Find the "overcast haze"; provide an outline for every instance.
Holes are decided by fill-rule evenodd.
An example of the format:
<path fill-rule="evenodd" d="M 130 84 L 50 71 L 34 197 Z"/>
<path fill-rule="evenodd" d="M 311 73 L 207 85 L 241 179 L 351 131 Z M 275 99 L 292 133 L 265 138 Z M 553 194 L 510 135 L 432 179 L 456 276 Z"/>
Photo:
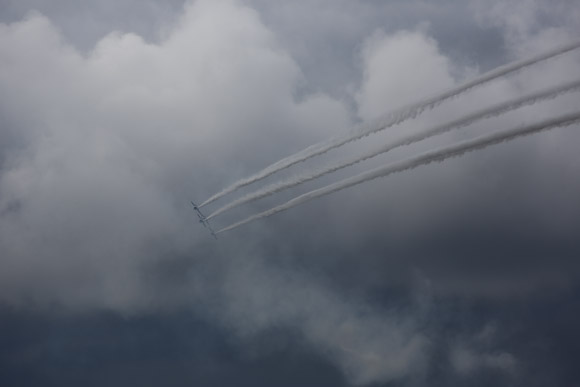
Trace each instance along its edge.
<path fill-rule="evenodd" d="M 580 8 L 574 0 L 375 1 L 321 0 L 274 1 L 254 0 L 142 1 L 0 0 L 0 385 L 51 386 L 221 386 L 225 385 L 280 386 L 570 386 L 579 384 L 580 335 L 580 234 L 580 126 L 554 129 L 344 190 L 224 233 L 215 241 L 197 220 L 189 201 L 202 202 L 232 183 L 302 149 L 407 104 L 437 94 L 496 67 L 580 39 Z M 580 79 L 580 50 L 576 50 L 473 89 L 413 119 L 310 160 L 226 196 L 202 209 L 209 213 L 255 189 L 366 153 L 389 141 L 451 121 L 476 110 Z M 389 153 L 216 216 L 211 222 L 217 230 L 309 191 L 378 166 L 493 131 L 524 125 L 580 110 L 578 93 L 568 93 Z"/>

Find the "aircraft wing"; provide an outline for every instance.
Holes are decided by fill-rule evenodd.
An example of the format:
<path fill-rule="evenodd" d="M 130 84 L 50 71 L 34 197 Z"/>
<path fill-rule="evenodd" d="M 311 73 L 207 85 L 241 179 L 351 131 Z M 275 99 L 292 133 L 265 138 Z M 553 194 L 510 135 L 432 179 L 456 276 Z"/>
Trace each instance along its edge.
<path fill-rule="evenodd" d="M 199 219 L 199 222 L 210 231 L 211 235 L 217 240 L 217 236 L 211 227 L 207 218 L 201 211 L 197 205 L 192 201 L 191 202 L 193 208 L 197 215 Z"/>

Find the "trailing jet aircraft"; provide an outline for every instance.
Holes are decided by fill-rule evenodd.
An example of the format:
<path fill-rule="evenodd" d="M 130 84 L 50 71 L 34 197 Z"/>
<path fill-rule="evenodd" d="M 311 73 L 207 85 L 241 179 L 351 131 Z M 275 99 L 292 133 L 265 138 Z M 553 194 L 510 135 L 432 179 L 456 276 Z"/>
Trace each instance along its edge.
<path fill-rule="evenodd" d="M 192 201 L 191 202 L 191 203 L 199 219 L 199 222 L 204 225 L 204 227 L 208 228 L 212 236 L 217 240 L 217 236 L 211 227 L 206 217 L 201 211 L 197 205 Z"/>

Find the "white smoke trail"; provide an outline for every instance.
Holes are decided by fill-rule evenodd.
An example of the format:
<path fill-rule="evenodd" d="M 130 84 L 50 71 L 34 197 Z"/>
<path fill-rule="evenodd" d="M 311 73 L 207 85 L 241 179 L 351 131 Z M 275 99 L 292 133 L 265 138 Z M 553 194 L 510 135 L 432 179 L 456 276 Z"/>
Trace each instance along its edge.
<path fill-rule="evenodd" d="M 340 164 L 316 171 L 307 175 L 297 176 L 283 182 L 272 184 L 255 192 L 246 195 L 218 209 L 207 217 L 210 219 L 226 211 L 246 203 L 260 199 L 281 191 L 301 184 L 369 159 L 398 147 L 412 144 L 431 137 L 456 129 L 470 125 L 478 121 L 500 115 L 524 106 L 529 106 L 541 101 L 555 98 L 565 93 L 576 92 L 580 91 L 580 80 L 574 82 L 551 88 L 491 107 L 468 115 L 459 119 L 395 141 L 377 149 L 351 160 L 346 161 Z"/>
<path fill-rule="evenodd" d="M 242 179 L 212 196 L 200 205 L 200 208 L 240 188 L 253 183 L 298 163 L 353 141 L 416 117 L 427 110 L 431 110 L 443 102 L 476 87 L 495 79 L 545 60 L 555 57 L 576 49 L 580 47 L 580 40 L 531 58 L 501 66 L 461 85 L 435 96 L 391 112 L 369 123 L 360 125 L 351 130 L 348 134 L 330 139 L 313 145 L 297 153 L 272 164 L 259 172 L 247 178 Z"/>
<path fill-rule="evenodd" d="M 485 148 L 489 146 L 545 130 L 571 125 L 580 121 L 580 111 L 530 125 L 495 132 L 484 135 L 446 147 L 424 153 L 418 156 L 413 157 L 365 172 L 324 187 L 305 193 L 278 206 L 221 229 L 218 233 L 228 231 L 258 219 L 272 215 L 325 195 L 381 177 L 411 169 L 434 162 L 439 162 L 451 157 L 456 157 L 468 152 Z"/>

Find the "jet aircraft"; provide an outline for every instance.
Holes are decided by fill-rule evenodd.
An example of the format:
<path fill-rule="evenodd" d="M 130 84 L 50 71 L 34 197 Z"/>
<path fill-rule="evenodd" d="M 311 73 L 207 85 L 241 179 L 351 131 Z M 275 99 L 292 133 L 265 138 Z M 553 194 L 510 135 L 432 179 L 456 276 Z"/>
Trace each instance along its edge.
<path fill-rule="evenodd" d="M 204 215 L 196 204 L 192 201 L 191 202 L 191 203 L 199 219 L 199 222 L 210 231 L 211 235 L 217 240 L 217 236 L 211 227 L 208 220 L 205 215 Z"/>

